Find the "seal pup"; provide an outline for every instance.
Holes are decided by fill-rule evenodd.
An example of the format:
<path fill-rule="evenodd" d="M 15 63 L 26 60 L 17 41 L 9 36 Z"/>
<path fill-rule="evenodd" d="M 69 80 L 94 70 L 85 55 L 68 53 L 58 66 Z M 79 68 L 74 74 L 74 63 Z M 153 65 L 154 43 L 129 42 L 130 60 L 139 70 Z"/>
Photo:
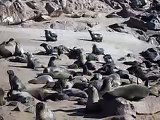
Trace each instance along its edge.
<path fill-rule="evenodd" d="M 135 101 L 142 99 L 149 95 L 149 92 L 150 94 L 149 88 L 148 88 L 144 86 L 132 84 L 131 85 L 127 85 L 119 87 L 111 91 L 105 93 L 102 97 L 105 99 L 120 97 L 122 97 L 128 100 Z"/>
<path fill-rule="evenodd" d="M 46 40 L 47 42 L 51 41 L 49 42 L 54 41 L 54 42 L 57 41 L 57 35 L 56 34 L 51 32 L 52 31 L 46 30 L 45 29 L 45 34 Z"/>
<path fill-rule="evenodd" d="M 98 42 L 102 42 L 103 37 L 102 34 L 94 33 L 92 32 L 94 31 L 88 30 L 88 32 L 89 32 L 92 39 L 92 41 Z"/>
<path fill-rule="evenodd" d="M 5 104 L 4 97 L 5 93 L 3 89 L 1 87 L 0 89 L 0 106 L 3 106 Z"/>
<path fill-rule="evenodd" d="M 55 52 L 57 51 L 53 48 L 55 47 L 52 47 L 52 46 L 45 43 L 43 43 L 39 45 L 44 48 L 46 52 L 47 55 L 50 55 L 54 53 Z"/>
<path fill-rule="evenodd" d="M 7 72 L 9 76 L 9 81 L 11 89 L 8 93 L 7 96 L 11 95 L 10 94 L 10 92 L 12 92 L 14 90 L 21 91 L 26 90 L 26 88 L 22 82 L 20 80 L 15 74 L 13 70 L 7 70 Z"/>
<path fill-rule="evenodd" d="M 86 105 L 86 113 L 94 113 L 99 111 L 100 113 L 99 109 L 100 111 L 99 103 L 98 105 L 99 97 L 98 92 L 96 88 L 94 86 L 90 85 L 89 86 L 87 91 L 88 95 L 88 99 Z"/>
<path fill-rule="evenodd" d="M 104 55 L 104 49 L 102 48 L 98 48 L 96 44 L 93 44 L 92 51 L 93 54 L 100 55 Z"/>
<path fill-rule="evenodd" d="M 45 104 L 41 102 L 38 102 L 36 105 L 36 120 L 56 120 L 56 119 L 53 112 L 45 106 Z"/>
<path fill-rule="evenodd" d="M 55 55 L 54 57 L 53 55 L 52 58 L 51 56 L 48 64 L 48 67 L 55 67 L 56 66 L 54 62 L 56 59 Z"/>
<path fill-rule="evenodd" d="M 102 80 L 103 76 L 99 73 L 95 73 L 91 79 L 90 80 L 90 81 L 97 80 Z"/>

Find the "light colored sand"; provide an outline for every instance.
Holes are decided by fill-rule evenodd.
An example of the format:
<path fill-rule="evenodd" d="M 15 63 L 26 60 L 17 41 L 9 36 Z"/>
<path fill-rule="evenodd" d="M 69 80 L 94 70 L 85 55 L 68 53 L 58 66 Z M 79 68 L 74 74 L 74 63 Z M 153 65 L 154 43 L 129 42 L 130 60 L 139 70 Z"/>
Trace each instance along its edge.
<path fill-rule="evenodd" d="M 104 38 L 102 43 L 96 43 L 99 47 L 103 47 L 105 50 L 105 52 L 111 54 L 115 60 L 120 57 L 125 55 L 129 52 L 133 52 L 136 54 L 141 51 L 147 49 L 150 45 L 137 39 L 132 36 L 127 34 L 122 33 L 124 34 L 113 32 L 115 33 L 101 31 L 97 31 L 103 34 Z M 12 28 L 0 27 L 0 42 L 5 41 L 12 37 L 13 38 L 20 42 L 26 52 L 28 51 L 34 53 L 44 49 L 39 46 L 43 41 L 41 40 L 45 40 L 44 35 L 44 31 L 43 29 L 19 28 Z M 0 85 L 3 89 L 8 90 L 9 88 L 8 80 L 8 76 L 6 72 L 9 69 L 13 69 L 17 75 L 27 87 L 35 87 L 35 85 L 29 85 L 27 82 L 35 77 L 37 72 L 38 73 L 42 71 L 39 71 L 39 72 L 24 68 L 16 67 L 14 66 L 26 66 L 26 64 L 12 63 L 7 61 L 1 58 L 0 63 Z M 87 52 L 91 52 L 91 49 L 93 42 L 81 40 L 79 39 L 86 39 L 91 40 L 90 36 L 88 32 L 77 32 L 62 30 L 51 30 L 54 32 L 58 34 L 58 41 L 54 43 L 48 43 L 50 44 L 54 46 L 54 45 L 58 45 L 62 44 L 71 48 L 75 46 L 85 48 L 83 49 Z M 58 110 L 54 112 L 58 120 L 78 120 L 85 119 L 80 115 L 76 116 L 71 113 L 75 113 L 77 109 L 85 106 L 81 106 L 75 105 L 75 102 L 62 101 L 60 102 L 51 102 L 51 101 L 46 104 L 53 110 Z M 10 112 L 12 111 L 7 112 L 5 109 L 3 113 L 7 116 L 5 120 L 9 119 L 8 115 L 9 116 L 13 116 L 12 119 L 15 120 L 32 120 L 34 115 L 28 113 Z M 37 56 L 35 57 L 39 58 L 42 63 L 46 65 L 48 64 L 49 57 L 45 56 Z M 6 107 L 5 107 L 7 109 L 11 109 Z"/>

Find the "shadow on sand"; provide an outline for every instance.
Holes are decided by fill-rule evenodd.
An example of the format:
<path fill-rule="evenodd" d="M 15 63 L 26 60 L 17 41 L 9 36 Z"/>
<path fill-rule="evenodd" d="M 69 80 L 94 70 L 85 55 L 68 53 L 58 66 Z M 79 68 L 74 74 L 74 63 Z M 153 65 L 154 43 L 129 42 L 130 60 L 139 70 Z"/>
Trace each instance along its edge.
<path fill-rule="evenodd" d="M 78 39 L 81 40 L 86 41 L 95 42 L 90 39 Z"/>
<path fill-rule="evenodd" d="M 44 39 L 32 39 L 30 40 L 42 42 L 46 42 L 46 40 Z"/>
<path fill-rule="evenodd" d="M 86 114 L 85 112 L 85 108 L 75 108 L 77 109 L 65 110 L 61 109 L 53 110 L 51 111 L 56 112 L 60 111 L 63 112 L 68 113 L 69 116 L 83 116 L 83 118 L 88 118 L 97 119 L 101 119 L 107 117 L 107 116 L 101 113 L 97 113 L 93 114 L 94 113 L 90 114 Z"/>

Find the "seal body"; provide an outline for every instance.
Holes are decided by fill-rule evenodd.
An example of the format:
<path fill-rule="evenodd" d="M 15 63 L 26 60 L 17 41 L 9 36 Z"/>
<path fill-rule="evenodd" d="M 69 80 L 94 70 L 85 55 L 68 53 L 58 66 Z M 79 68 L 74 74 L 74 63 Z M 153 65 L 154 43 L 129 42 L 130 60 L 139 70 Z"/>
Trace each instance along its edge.
<path fill-rule="evenodd" d="M 149 90 L 147 87 L 139 85 L 134 85 L 135 84 L 131 85 L 127 85 L 120 87 L 117 88 L 111 91 L 105 93 L 103 96 L 104 99 L 108 99 L 108 96 L 117 97 L 122 97 L 128 100 L 139 100 L 146 97 L 147 96 L 148 96 L 150 91 Z"/>

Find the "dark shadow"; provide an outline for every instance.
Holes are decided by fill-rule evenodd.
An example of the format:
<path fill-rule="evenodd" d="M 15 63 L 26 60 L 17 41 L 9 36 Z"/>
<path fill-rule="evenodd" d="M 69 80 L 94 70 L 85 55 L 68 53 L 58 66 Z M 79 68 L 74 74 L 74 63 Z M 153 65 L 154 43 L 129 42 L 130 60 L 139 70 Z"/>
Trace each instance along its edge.
<path fill-rule="evenodd" d="M 8 67 L 16 67 L 23 68 L 27 68 L 27 66 L 20 66 L 12 65 L 8 65 Z"/>
<path fill-rule="evenodd" d="M 43 42 L 46 42 L 46 40 L 42 39 L 44 40 L 40 39 L 31 39 L 31 40 Z"/>
<path fill-rule="evenodd" d="M 78 40 L 88 41 L 95 42 L 90 39 L 80 39 Z"/>
<path fill-rule="evenodd" d="M 70 114 L 67 115 L 72 116 L 84 116 L 85 114 L 85 108 L 76 108 L 78 109 L 65 110 L 62 109 L 52 110 L 54 112 L 60 111 L 65 112 Z"/>
<path fill-rule="evenodd" d="M 46 52 L 42 51 L 35 53 L 32 54 L 35 55 L 47 55 Z"/>

